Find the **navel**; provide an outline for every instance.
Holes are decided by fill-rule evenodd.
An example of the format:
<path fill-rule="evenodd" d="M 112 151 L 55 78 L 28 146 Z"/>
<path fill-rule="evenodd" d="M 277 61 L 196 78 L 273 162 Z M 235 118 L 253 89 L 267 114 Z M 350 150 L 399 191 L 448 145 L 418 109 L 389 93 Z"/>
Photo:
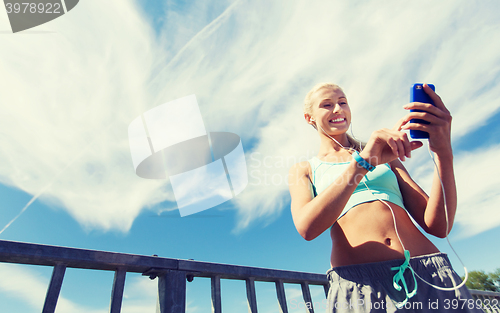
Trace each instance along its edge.
<path fill-rule="evenodd" d="M 391 246 L 391 240 L 392 239 L 388 238 L 386 240 L 385 238 L 385 243 L 387 246 Z"/>

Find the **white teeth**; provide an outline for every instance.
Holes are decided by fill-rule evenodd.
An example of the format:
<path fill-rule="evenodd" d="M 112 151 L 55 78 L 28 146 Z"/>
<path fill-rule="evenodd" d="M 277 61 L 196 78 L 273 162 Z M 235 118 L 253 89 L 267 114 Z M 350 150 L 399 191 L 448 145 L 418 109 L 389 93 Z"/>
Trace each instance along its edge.
<path fill-rule="evenodd" d="M 344 121 L 344 118 L 336 118 L 338 119 L 330 120 L 330 122 L 339 122 Z"/>

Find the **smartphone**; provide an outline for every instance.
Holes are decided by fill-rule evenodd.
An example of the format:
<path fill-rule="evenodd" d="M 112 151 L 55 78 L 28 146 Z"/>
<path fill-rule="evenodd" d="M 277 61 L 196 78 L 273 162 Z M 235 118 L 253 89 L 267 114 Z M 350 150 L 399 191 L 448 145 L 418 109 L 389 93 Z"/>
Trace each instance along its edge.
<path fill-rule="evenodd" d="M 424 91 L 423 84 L 417 83 L 412 86 L 410 94 L 410 102 L 416 102 L 429 103 L 435 105 L 434 103 L 427 93 Z M 424 131 L 418 130 L 410 130 L 410 135 L 412 139 L 429 139 L 429 133 Z M 414 119 L 410 120 L 410 123 L 431 124 L 424 120 L 418 119 Z M 427 85 L 435 92 L 435 86 L 431 84 Z M 410 112 L 422 112 L 422 110 L 410 110 Z"/>

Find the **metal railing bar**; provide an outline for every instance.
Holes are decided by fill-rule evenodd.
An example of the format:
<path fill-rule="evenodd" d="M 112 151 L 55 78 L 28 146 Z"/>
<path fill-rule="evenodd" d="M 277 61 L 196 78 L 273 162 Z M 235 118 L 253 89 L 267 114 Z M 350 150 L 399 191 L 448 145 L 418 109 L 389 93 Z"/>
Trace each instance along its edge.
<path fill-rule="evenodd" d="M 279 280 L 275 282 L 276 285 L 277 297 L 280 309 L 280 313 L 288 313 L 288 310 L 286 300 L 286 296 L 284 286 L 284 284 L 282 280 Z"/>
<path fill-rule="evenodd" d="M 470 293 L 473 295 L 492 296 L 490 297 L 500 298 L 500 293 L 498 292 L 489 291 L 479 290 L 469 289 Z"/>
<path fill-rule="evenodd" d="M 325 293 L 326 298 L 328 298 L 329 286 L 329 284 L 324 284 L 326 285 L 323 285 Z"/>
<path fill-rule="evenodd" d="M 55 265 L 53 270 L 51 279 L 48 288 L 43 308 L 41 313 L 54 313 L 62 285 L 63 280 L 66 268 L 64 264 Z"/>
<path fill-rule="evenodd" d="M 110 312 L 111 313 L 120 313 L 121 311 L 122 302 L 125 282 L 126 275 L 126 271 L 121 268 L 117 270 L 116 269 L 115 273 L 112 291 L 111 295 Z"/>
<path fill-rule="evenodd" d="M 69 268 L 77 268 L 115 271 L 118 268 L 126 268 L 127 272 L 143 273 L 149 269 L 155 267 L 166 269 L 177 269 L 178 265 L 178 260 L 174 259 L 111 252 L 92 250 L 26 243 L 0 240 L 0 262 L 53 266 L 59 263 L 63 263 Z"/>
<path fill-rule="evenodd" d="M 257 313 L 257 305 L 255 287 L 255 279 L 252 277 L 248 277 L 246 280 L 247 301 L 248 303 L 249 313 Z"/>
<path fill-rule="evenodd" d="M 485 310 L 485 312 L 500 312 L 500 293 L 496 292 L 468 289 L 475 300 L 479 300 L 482 305 L 483 310 Z M 496 306 L 494 301 L 494 300 L 498 301 Z"/>
<path fill-rule="evenodd" d="M 308 313 L 314 313 L 314 310 L 311 296 L 309 286 L 310 285 L 306 282 L 302 282 L 301 285 L 302 291 L 306 309 Z"/>
<path fill-rule="evenodd" d="M 323 285 L 327 282 L 325 274 L 320 274 L 244 266 L 176 259 L 100 251 L 35 244 L 0 240 L 0 262 L 52 266 L 62 262 L 69 268 L 76 268 L 114 271 L 118 268 L 122 268 L 128 272 L 144 273 L 153 269 L 161 274 L 168 270 L 183 270 L 196 277 L 211 277 L 218 274 L 221 279 L 236 279 L 243 280 L 249 277 L 254 277 L 255 281 L 274 282 L 281 279 L 285 283 L 300 283 L 305 280 L 314 285 Z"/>
<path fill-rule="evenodd" d="M 159 301 L 160 309 L 160 313 L 185 313 L 186 303 L 186 272 L 182 271 L 169 271 L 163 275 L 159 275 L 158 288 Z"/>
<path fill-rule="evenodd" d="M 314 285 L 323 285 L 327 283 L 326 274 L 319 274 L 293 271 L 272 269 L 268 268 L 262 268 L 246 266 L 232 265 L 216 263 L 186 260 L 179 260 L 179 268 L 188 272 L 192 272 L 195 277 L 211 277 L 214 275 L 220 275 L 221 279 L 237 279 L 241 280 L 247 277 L 254 277 L 255 281 L 274 282 L 277 280 L 283 280 L 284 283 L 296 283 L 298 284 L 305 280 Z"/>
<path fill-rule="evenodd" d="M 221 289 L 220 276 L 215 276 L 211 277 L 211 288 L 212 308 L 212 313 L 220 313 L 222 312 L 221 293 Z"/>

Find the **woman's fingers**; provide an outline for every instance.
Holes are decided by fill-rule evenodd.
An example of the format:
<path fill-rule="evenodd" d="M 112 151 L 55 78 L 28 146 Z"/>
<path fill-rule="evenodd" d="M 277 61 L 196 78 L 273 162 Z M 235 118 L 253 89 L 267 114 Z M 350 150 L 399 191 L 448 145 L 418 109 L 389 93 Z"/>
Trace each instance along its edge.
<path fill-rule="evenodd" d="M 423 143 L 420 141 L 412 141 L 411 143 L 410 141 L 411 149 L 412 150 L 414 150 L 419 148 L 423 146 Z"/>
<path fill-rule="evenodd" d="M 403 139 L 402 141 L 404 146 L 405 152 L 406 157 L 411 158 L 411 153 L 412 149 L 411 148 L 411 144 L 406 133 L 403 133 Z"/>
<path fill-rule="evenodd" d="M 404 161 L 406 157 L 411 158 L 412 147 L 407 135 L 407 134 L 396 129 L 400 128 L 400 126 L 396 125 L 394 130 L 384 130 L 384 133 L 387 137 L 386 141 L 389 146 L 393 152 L 394 155 L 401 159 L 401 161 Z M 400 120 L 401 121 L 404 119 Z"/>
<path fill-rule="evenodd" d="M 405 157 L 411 158 L 411 145 L 409 141 L 406 133 L 400 132 L 398 131 L 397 133 L 393 134 L 394 138 L 395 143 L 396 142 L 398 149 L 398 157 L 399 157 L 401 161 L 405 161 Z"/>
<path fill-rule="evenodd" d="M 439 108 L 428 103 L 414 102 L 411 103 L 407 104 L 406 105 L 402 107 L 407 110 L 415 110 L 425 112 L 436 116 L 440 118 L 445 118 L 451 114 L 446 110 L 446 111 Z"/>
<path fill-rule="evenodd" d="M 398 155 L 399 157 L 398 147 L 394 139 L 393 138 L 389 138 L 387 141 L 387 143 L 391 149 L 393 154 L 397 157 Z"/>
<path fill-rule="evenodd" d="M 411 157 L 411 151 L 422 146 L 422 142 L 410 142 L 407 134 L 397 130 L 400 126 L 396 125 L 394 129 L 381 129 L 374 132 L 371 137 L 365 148 L 362 152 L 365 159 L 378 160 L 372 165 L 376 165 L 386 163 L 398 158 L 402 161 Z M 403 119 L 398 122 L 399 123 L 403 123 Z"/>
<path fill-rule="evenodd" d="M 408 121 L 406 116 L 402 118 L 395 124 L 395 125 L 392 129 L 392 130 L 399 131 L 402 129 L 403 125 L 407 123 Z"/>
<path fill-rule="evenodd" d="M 425 92 L 427 93 L 434 103 L 436 107 L 444 111 L 449 113 L 442 100 L 427 84 L 424 84 L 423 87 Z"/>
<path fill-rule="evenodd" d="M 432 124 L 439 125 L 443 125 L 447 122 L 445 119 L 437 117 L 437 116 L 424 112 L 411 112 L 405 116 L 404 119 L 405 123 L 401 127 L 401 129 L 407 129 L 408 122 L 413 119 L 417 119 L 426 121 Z"/>
<path fill-rule="evenodd" d="M 433 115 L 439 118 L 446 119 L 450 116 L 450 113 L 434 106 L 432 104 L 417 102 L 406 104 L 403 108 L 407 110 L 415 110 L 418 112 L 411 112 L 409 113 L 414 113 L 423 112 L 428 114 Z"/>
<path fill-rule="evenodd" d="M 401 161 L 405 161 L 405 156 L 406 154 L 405 147 L 402 141 L 398 139 L 396 140 L 395 141 L 398 147 L 398 155 L 397 155 Z"/>

